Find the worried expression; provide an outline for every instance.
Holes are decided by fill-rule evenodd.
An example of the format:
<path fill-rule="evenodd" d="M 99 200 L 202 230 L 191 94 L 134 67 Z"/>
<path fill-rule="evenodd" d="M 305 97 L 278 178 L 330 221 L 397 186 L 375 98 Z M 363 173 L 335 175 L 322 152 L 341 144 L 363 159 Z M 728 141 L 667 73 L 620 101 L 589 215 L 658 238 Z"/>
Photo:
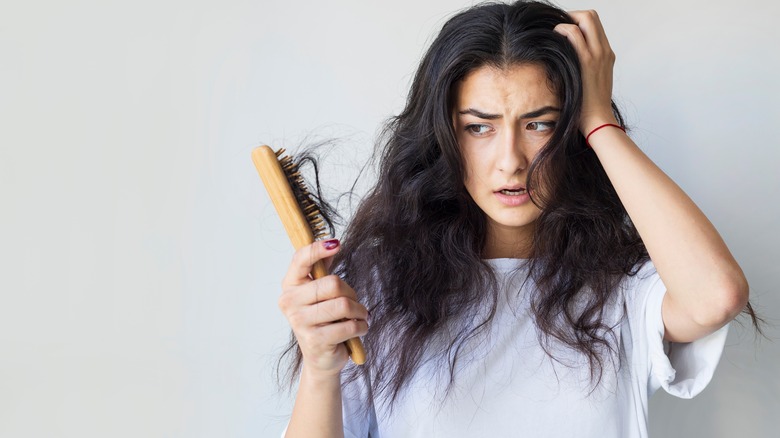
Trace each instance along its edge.
<path fill-rule="evenodd" d="M 542 211 L 530 200 L 526 185 L 528 167 L 536 155 L 547 143 L 551 137 L 560 112 L 560 101 L 551 88 L 543 68 L 534 64 L 516 64 L 503 69 L 489 66 L 481 67 L 471 72 L 455 86 L 455 99 L 453 122 L 465 166 L 465 187 L 474 201 L 485 214 L 488 222 L 488 240 L 497 241 L 504 245 L 527 241 L 533 234 L 534 223 Z"/>

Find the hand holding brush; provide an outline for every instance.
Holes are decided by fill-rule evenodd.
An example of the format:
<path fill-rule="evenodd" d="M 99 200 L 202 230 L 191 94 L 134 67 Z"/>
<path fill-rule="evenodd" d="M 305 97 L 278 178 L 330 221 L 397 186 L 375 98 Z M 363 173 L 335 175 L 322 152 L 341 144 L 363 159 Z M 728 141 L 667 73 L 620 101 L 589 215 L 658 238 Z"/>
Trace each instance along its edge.
<path fill-rule="evenodd" d="M 282 156 L 284 150 L 274 152 L 269 146 L 261 146 L 252 151 L 252 158 L 279 216 L 296 251 L 292 264 L 283 282 L 283 293 L 279 300 L 280 307 L 290 322 L 304 356 L 313 355 L 320 361 L 332 362 L 326 358 L 335 359 L 334 363 L 317 364 L 329 368 L 335 366 L 340 370 L 339 345 L 343 340 L 347 352 L 357 365 L 365 363 L 365 351 L 358 337 L 367 331 L 367 310 L 358 301 L 354 290 L 336 275 L 328 275 L 322 259 L 334 256 L 340 247 L 336 239 L 314 242 L 327 236 L 319 209 L 311 197 L 295 162 L 288 156 Z"/>

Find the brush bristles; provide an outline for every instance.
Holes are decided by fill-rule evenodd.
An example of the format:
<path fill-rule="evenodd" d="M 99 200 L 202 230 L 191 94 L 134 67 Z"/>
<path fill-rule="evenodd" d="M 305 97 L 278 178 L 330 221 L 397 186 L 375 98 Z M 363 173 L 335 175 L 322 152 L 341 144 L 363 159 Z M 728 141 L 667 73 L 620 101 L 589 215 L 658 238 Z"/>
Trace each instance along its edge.
<path fill-rule="evenodd" d="M 300 173 L 298 166 L 289 155 L 282 156 L 286 149 L 279 149 L 275 153 L 289 182 L 295 197 L 313 233 L 315 240 L 320 240 L 330 236 L 326 230 L 325 222 L 317 205 L 307 187 L 303 177 Z"/>

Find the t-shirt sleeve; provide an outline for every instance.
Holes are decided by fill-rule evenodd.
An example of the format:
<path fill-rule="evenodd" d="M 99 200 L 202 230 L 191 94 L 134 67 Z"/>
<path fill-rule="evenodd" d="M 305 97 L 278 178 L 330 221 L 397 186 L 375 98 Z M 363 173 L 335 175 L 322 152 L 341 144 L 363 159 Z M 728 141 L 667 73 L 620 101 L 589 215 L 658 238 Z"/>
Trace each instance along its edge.
<path fill-rule="evenodd" d="M 627 300 L 629 316 L 635 319 L 633 323 L 634 353 L 635 361 L 645 355 L 648 366 L 648 396 L 652 395 L 657 389 L 662 388 L 671 395 L 682 398 L 692 398 L 701 392 L 711 380 L 721 356 L 724 347 L 728 329 L 728 325 L 702 338 L 690 343 L 675 343 L 664 341 L 664 326 L 662 316 L 662 304 L 666 289 L 653 264 L 649 262 L 642 267 L 634 278 L 634 286 L 628 290 Z"/>

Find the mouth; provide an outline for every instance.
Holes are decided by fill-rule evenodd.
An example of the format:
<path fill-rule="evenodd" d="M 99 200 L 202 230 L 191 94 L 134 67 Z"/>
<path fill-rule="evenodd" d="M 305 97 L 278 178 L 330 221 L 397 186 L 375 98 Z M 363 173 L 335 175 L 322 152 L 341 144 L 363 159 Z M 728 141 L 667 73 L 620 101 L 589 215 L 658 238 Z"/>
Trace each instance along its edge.
<path fill-rule="evenodd" d="M 494 192 L 494 195 L 500 203 L 508 207 L 512 208 L 527 204 L 530 200 L 530 195 L 527 191 L 527 188 L 518 184 L 516 185 L 506 185 Z"/>
<path fill-rule="evenodd" d="M 526 194 L 527 192 L 526 188 L 522 187 L 507 187 L 509 188 L 504 188 L 497 191 L 496 193 L 500 193 L 509 196 L 518 196 Z"/>

